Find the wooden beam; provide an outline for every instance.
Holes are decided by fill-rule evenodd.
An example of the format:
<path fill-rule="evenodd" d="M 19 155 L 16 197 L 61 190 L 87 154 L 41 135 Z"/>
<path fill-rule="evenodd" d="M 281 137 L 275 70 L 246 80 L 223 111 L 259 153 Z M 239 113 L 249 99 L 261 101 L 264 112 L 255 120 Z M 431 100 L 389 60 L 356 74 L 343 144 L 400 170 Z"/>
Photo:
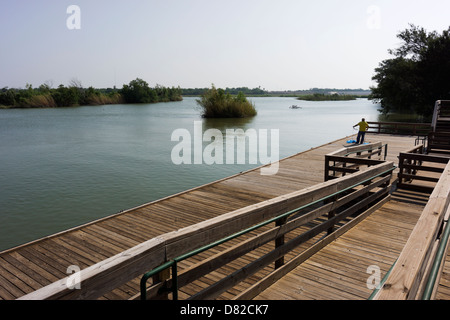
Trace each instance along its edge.
<path fill-rule="evenodd" d="M 107 292 L 115 288 L 120 284 L 127 282 L 142 274 L 142 270 L 155 267 L 165 262 L 165 258 L 164 237 L 150 240 L 94 265 L 80 271 L 76 277 L 80 280 L 79 285 L 80 289 L 69 288 L 73 277 L 67 277 L 21 297 L 17 300 L 69 299 L 95 299 Z"/>

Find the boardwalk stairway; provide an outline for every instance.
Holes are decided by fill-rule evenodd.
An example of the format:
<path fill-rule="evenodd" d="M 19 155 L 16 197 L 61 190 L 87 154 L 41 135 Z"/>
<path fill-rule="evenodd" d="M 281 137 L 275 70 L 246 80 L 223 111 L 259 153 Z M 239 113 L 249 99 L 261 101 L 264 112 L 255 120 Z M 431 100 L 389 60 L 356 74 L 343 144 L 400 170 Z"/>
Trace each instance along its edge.
<path fill-rule="evenodd" d="M 427 146 L 428 153 L 437 153 L 445 155 L 450 155 L 450 101 L 446 100 L 441 100 L 436 102 L 435 110 L 434 112 L 432 124 L 432 132 L 430 132 L 428 139 L 428 148 Z"/>

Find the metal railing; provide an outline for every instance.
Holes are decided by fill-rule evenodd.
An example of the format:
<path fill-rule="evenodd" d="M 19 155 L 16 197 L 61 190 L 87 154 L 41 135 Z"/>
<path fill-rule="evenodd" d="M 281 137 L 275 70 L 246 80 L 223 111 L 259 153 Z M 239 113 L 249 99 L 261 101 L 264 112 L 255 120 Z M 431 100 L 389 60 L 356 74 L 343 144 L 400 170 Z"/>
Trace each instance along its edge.
<path fill-rule="evenodd" d="M 449 244 L 450 232 L 450 225 L 448 220 L 444 221 L 445 227 L 441 237 L 437 253 L 432 265 L 432 266 L 425 288 L 422 298 L 424 300 L 430 300 L 432 296 L 435 289 L 437 280 L 438 280 L 441 269 L 442 264 L 448 249 Z"/>

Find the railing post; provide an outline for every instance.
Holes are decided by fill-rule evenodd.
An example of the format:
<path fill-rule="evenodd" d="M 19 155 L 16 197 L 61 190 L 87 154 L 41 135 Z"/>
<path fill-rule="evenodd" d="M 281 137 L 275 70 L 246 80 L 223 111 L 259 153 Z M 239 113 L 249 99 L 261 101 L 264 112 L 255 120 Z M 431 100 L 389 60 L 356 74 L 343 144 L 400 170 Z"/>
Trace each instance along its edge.
<path fill-rule="evenodd" d="M 285 243 L 285 238 L 284 234 L 275 239 L 275 249 L 281 246 Z M 275 261 L 275 265 L 274 268 L 277 269 L 284 265 L 284 256 Z M 276 226 L 279 227 L 285 224 L 286 224 L 288 217 L 283 217 L 285 218 L 278 219 L 276 222 Z"/>
<path fill-rule="evenodd" d="M 324 181 L 328 181 L 329 179 L 329 163 L 328 156 L 325 156 L 325 166 Z"/>
<path fill-rule="evenodd" d="M 170 268 L 166 268 L 168 269 L 165 269 L 160 272 L 152 277 L 153 284 L 162 283 L 167 281 L 170 277 Z M 159 299 L 162 300 L 168 300 L 168 296 L 167 283 L 164 284 L 164 288 L 165 290 L 159 295 Z"/>
<path fill-rule="evenodd" d="M 398 184 L 399 186 L 402 185 L 403 181 L 403 164 L 404 158 L 402 154 L 403 153 L 400 153 L 399 158 L 399 165 L 398 180 Z"/>
<path fill-rule="evenodd" d="M 178 299 L 178 278 L 177 265 L 177 261 L 175 260 L 173 265 L 172 266 L 172 297 L 174 301 L 177 301 Z"/>
<path fill-rule="evenodd" d="M 336 210 L 334 209 L 328 213 L 328 220 L 332 219 L 336 214 Z M 327 201 L 326 202 L 326 203 L 335 202 L 338 200 L 339 196 L 337 195 L 336 194 L 333 198 Z M 328 236 L 330 234 L 334 231 L 334 225 L 335 224 L 331 225 L 329 229 L 327 231 Z"/>

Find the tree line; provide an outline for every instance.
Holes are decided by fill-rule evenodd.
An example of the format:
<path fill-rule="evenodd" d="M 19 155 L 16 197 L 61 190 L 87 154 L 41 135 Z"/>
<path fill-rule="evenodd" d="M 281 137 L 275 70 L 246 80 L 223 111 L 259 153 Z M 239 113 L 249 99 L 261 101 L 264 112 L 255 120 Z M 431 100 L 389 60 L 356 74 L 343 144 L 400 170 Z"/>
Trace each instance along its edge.
<path fill-rule="evenodd" d="M 355 100 L 358 98 L 363 98 L 361 97 L 368 98 L 364 96 L 350 95 L 341 95 L 336 93 L 334 94 L 327 94 L 313 93 L 315 94 L 307 95 L 303 95 L 297 98 L 298 100 L 313 101 L 348 101 Z"/>
<path fill-rule="evenodd" d="M 79 81 L 72 81 L 68 86 L 60 85 L 56 88 L 52 88 L 49 84 L 42 84 L 38 88 L 34 88 L 28 83 L 24 89 L 4 88 L 0 90 L 0 105 L 4 108 L 34 108 L 57 107 L 68 107 L 82 105 L 97 105 L 127 103 L 150 103 L 174 101 L 178 101 L 182 100 L 181 89 L 173 87 L 169 88 L 158 85 L 152 88 L 144 80 L 137 78 L 121 89 L 110 88 L 104 89 L 98 89 L 91 87 L 84 89 Z"/>
<path fill-rule="evenodd" d="M 226 94 L 234 95 L 235 96 L 241 93 L 242 94 L 249 96 L 269 96 L 271 92 L 264 90 L 266 89 L 261 89 L 261 87 L 255 88 L 242 87 L 232 88 L 226 87 L 225 89 L 221 89 Z M 184 96 L 201 96 L 207 93 L 212 89 L 208 88 L 183 88 L 181 89 L 183 97 Z"/>
<path fill-rule="evenodd" d="M 368 98 L 381 105 L 380 111 L 385 114 L 392 113 L 416 113 L 428 121 L 432 115 L 436 100 L 450 100 L 450 29 L 444 30 L 441 34 L 436 31 L 428 32 L 424 29 L 411 24 L 408 29 L 401 32 L 396 36 L 402 41 L 398 49 L 388 50 L 392 57 L 381 62 L 372 79 L 378 84 L 371 89 L 372 93 Z"/>

